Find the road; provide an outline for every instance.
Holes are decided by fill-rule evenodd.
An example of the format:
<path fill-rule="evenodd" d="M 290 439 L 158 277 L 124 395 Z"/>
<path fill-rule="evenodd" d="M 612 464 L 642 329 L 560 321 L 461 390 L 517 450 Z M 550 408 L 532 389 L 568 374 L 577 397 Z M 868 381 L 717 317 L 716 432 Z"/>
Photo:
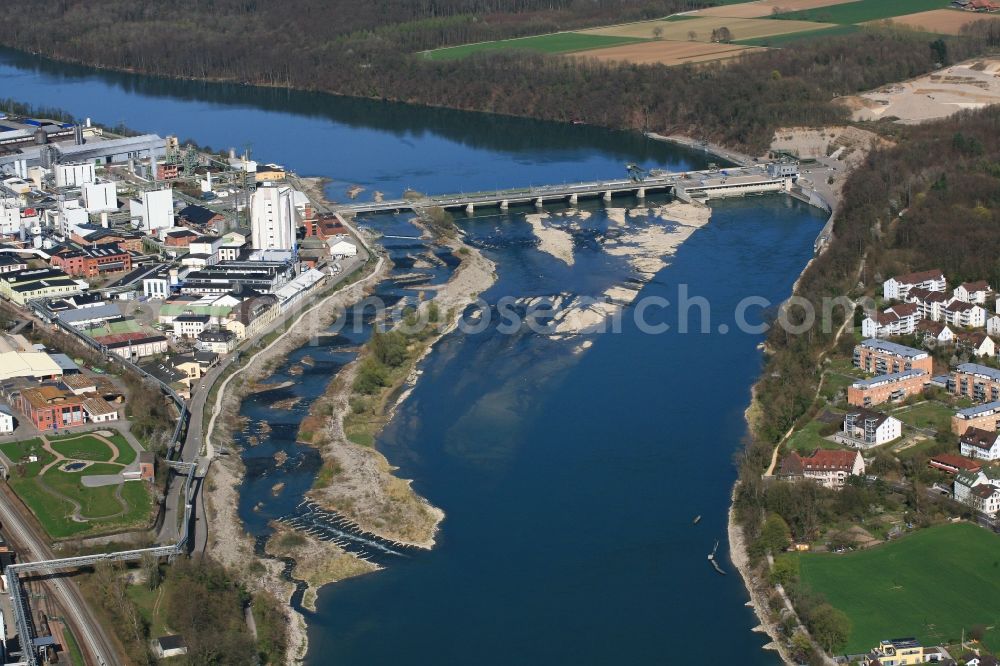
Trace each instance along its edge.
<path fill-rule="evenodd" d="M 205 407 L 210 390 L 236 359 L 236 354 L 226 357 L 219 365 L 212 368 L 198 383 L 192 392 L 192 397 L 188 404 L 189 416 L 187 433 L 178 458 L 185 462 L 192 462 L 202 454 Z M 198 472 L 196 501 L 193 514 L 194 522 L 189 550 L 193 553 L 203 553 L 207 545 L 208 535 L 208 522 L 201 487 L 201 481 L 207 473 L 214 452 L 209 451 L 201 459 Z M 183 487 L 180 477 L 175 475 L 168 492 L 164 520 L 158 535 L 158 543 L 171 543 L 177 541 L 179 537 L 177 530 L 178 511 L 182 511 L 179 495 Z M 359 250 L 359 256 L 341 261 L 342 271 L 331 278 L 329 286 L 336 286 L 364 264 L 368 257 L 364 250 Z M 303 312 L 296 310 L 278 319 L 258 335 L 259 339 L 288 325 L 290 317 L 299 317 Z M 220 390 L 215 405 L 209 411 L 210 415 L 216 413 L 224 392 Z"/>
<path fill-rule="evenodd" d="M 75 582 L 67 578 L 51 578 L 43 582 L 53 599 L 65 612 L 66 620 L 81 643 L 81 648 L 88 652 L 95 664 L 110 666 L 121 664 L 117 650 L 83 598 Z M 0 492 L 0 518 L 6 535 L 18 554 L 19 561 L 26 562 L 54 559 L 45 538 L 34 530 L 29 520 L 22 516 L 20 510 L 6 493 Z"/>

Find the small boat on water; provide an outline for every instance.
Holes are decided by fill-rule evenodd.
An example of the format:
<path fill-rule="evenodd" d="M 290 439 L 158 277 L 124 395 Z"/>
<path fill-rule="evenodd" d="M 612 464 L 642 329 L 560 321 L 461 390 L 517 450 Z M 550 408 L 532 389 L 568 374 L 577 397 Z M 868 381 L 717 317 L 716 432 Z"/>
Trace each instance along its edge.
<path fill-rule="evenodd" d="M 696 525 L 697 524 L 701 521 L 702 516 L 701 515 L 697 515 L 693 520 L 692 524 Z"/>

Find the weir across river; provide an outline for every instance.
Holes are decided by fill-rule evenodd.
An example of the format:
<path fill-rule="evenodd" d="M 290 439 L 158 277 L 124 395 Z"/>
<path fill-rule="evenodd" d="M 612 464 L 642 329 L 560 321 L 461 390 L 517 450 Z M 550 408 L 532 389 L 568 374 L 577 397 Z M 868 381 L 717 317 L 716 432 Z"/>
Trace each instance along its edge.
<path fill-rule="evenodd" d="M 417 194 L 398 199 L 335 205 L 330 207 L 337 213 L 346 215 L 431 208 L 457 209 L 472 213 L 479 207 L 497 207 L 503 211 L 513 205 L 533 205 L 540 208 L 546 204 L 558 202 L 574 205 L 582 198 L 600 198 L 609 203 L 615 195 L 626 195 L 644 199 L 647 193 L 666 192 L 685 202 L 775 192 L 790 192 L 798 176 L 798 164 L 791 162 L 770 162 L 752 166 L 671 173 L 654 170 L 644 177 L 550 185 L 512 189 L 426 196 Z"/>

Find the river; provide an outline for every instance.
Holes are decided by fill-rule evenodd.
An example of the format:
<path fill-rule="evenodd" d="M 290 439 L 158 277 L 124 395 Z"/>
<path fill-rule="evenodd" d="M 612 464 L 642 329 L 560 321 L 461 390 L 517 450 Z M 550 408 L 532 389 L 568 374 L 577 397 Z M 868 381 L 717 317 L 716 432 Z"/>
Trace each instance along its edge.
<path fill-rule="evenodd" d="M 311 664 L 441 664 L 658 663 L 694 660 L 710 663 L 777 664 L 776 655 L 760 650 L 766 638 L 749 630 L 756 623 L 739 577 L 725 558 L 726 514 L 751 384 L 760 370 L 759 334 L 737 332 L 733 316 L 740 299 L 753 295 L 780 302 L 807 261 L 825 215 L 783 196 L 714 203 L 711 222 L 693 233 L 655 278 L 638 284 L 625 258 L 604 251 L 611 224 L 599 203 L 587 207 L 590 217 L 571 226 L 576 259 L 572 267 L 539 250 L 522 212 L 459 219 L 470 241 L 498 263 L 498 281 L 484 296 L 492 304 L 509 295 L 522 304 L 535 296 L 595 294 L 612 285 L 629 284 L 676 304 L 680 284 L 711 302 L 711 328 L 703 333 L 679 333 L 676 309 L 652 308 L 646 319 L 672 324 L 665 334 L 642 332 L 628 309 L 620 333 L 589 336 L 594 346 L 581 353 L 578 338 L 559 340 L 535 332 L 501 333 L 494 324 L 479 334 L 449 334 L 422 364 L 423 376 L 377 444 L 419 493 L 447 512 L 435 550 L 387 558 L 385 571 L 323 588 L 315 614 L 308 614 Z M 187 138 L 218 148 L 251 146 L 255 159 L 282 163 L 303 175 L 329 177 L 329 197 L 342 200 L 349 183 L 397 196 L 409 188 L 427 192 L 453 192 L 622 176 L 626 161 L 676 170 L 704 166 L 710 158 L 627 133 L 242 86 L 176 81 L 98 71 L 0 50 L 0 95 L 113 124 Z M 245 451 L 248 471 L 239 509 L 253 534 L 266 534 L 268 520 L 287 512 L 310 484 L 317 456 L 293 443 L 297 420 L 366 333 L 328 336 L 293 354 L 274 379 L 297 382 L 281 394 L 251 397 L 242 408 L 260 442 Z M 717 575 L 705 559 L 718 539 L 726 576 Z M 303 398 L 294 408 L 264 413 L 265 403 L 294 396 Z M 406 226 L 405 219 L 383 217 L 366 221 L 373 226 Z M 273 454 L 280 448 L 292 456 L 284 469 L 274 469 Z M 381 293 L 394 298 L 411 293 L 387 282 Z M 396 246 L 392 255 L 401 259 L 423 250 Z M 276 499 L 270 489 L 279 479 L 287 485 Z"/>

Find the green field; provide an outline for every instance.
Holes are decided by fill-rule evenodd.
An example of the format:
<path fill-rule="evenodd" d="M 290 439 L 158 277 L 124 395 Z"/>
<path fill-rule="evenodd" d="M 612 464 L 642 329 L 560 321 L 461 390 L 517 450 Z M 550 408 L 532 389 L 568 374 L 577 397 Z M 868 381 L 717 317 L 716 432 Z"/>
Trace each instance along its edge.
<path fill-rule="evenodd" d="M 819 432 L 826 424 L 816 421 L 812 421 L 796 432 L 792 436 L 788 441 L 786 445 L 788 449 L 797 451 L 801 454 L 809 453 L 818 448 L 829 449 L 840 449 L 845 448 L 838 444 L 822 437 Z"/>
<path fill-rule="evenodd" d="M 766 37 L 737 40 L 732 43 L 740 45 L 779 48 L 795 44 L 803 40 L 841 36 L 855 33 L 862 29 L 855 25 L 846 24 L 839 26 Z"/>
<path fill-rule="evenodd" d="M 105 443 L 89 435 L 78 435 L 58 440 L 50 440 L 52 448 L 65 457 L 80 460 L 89 460 L 103 462 L 110 462 L 114 457 L 112 449 Z"/>
<path fill-rule="evenodd" d="M 491 52 L 507 50 L 523 50 L 553 54 L 567 53 L 648 41 L 643 39 L 566 32 L 497 41 L 470 44 L 433 50 L 423 54 L 429 59 L 442 61 L 460 59 L 479 52 Z"/>
<path fill-rule="evenodd" d="M 927 428 L 942 432 L 950 432 L 952 409 L 946 405 L 936 402 L 927 402 L 910 408 L 903 408 L 892 413 L 893 416 L 908 425 L 919 428 Z"/>
<path fill-rule="evenodd" d="M 40 470 L 55 458 L 41 447 L 41 441 L 37 439 L 0 444 L 0 450 L 16 463 L 30 454 L 38 455 L 39 461 L 15 467 L 8 482 L 11 488 L 32 511 L 48 534 L 54 538 L 64 538 L 92 531 L 145 523 L 150 513 L 152 502 L 148 486 L 140 481 L 94 488 L 83 487 L 82 478 L 91 475 L 118 474 L 125 464 L 135 461 L 136 453 L 120 433 L 109 437 L 121 450 L 116 462 L 110 462 L 113 456 L 109 446 L 92 435 L 82 433 L 49 438 L 52 448 L 70 459 L 96 461 L 84 470 L 69 473 L 54 466 L 39 478 Z M 75 511 L 83 520 L 73 520 Z"/>
<path fill-rule="evenodd" d="M 859 0 L 854 2 L 813 9 L 790 12 L 774 15 L 775 19 L 803 20 L 827 23 L 848 24 L 856 24 L 937 9 L 949 7 L 949 0 Z"/>
<path fill-rule="evenodd" d="M 928 528 L 876 548 L 845 554 L 804 554 L 800 556 L 800 578 L 807 587 L 824 595 L 831 604 L 846 613 L 853 623 L 846 653 L 857 653 L 871 649 L 882 639 L 900 636 L 915 636 L 927 645 L 957 642 L 963 632 L 980 623 L 988 628 L 984 641 L 991 650 L 1000 649 L 1000 536 L 971 524 L 961 523 Z"/>

